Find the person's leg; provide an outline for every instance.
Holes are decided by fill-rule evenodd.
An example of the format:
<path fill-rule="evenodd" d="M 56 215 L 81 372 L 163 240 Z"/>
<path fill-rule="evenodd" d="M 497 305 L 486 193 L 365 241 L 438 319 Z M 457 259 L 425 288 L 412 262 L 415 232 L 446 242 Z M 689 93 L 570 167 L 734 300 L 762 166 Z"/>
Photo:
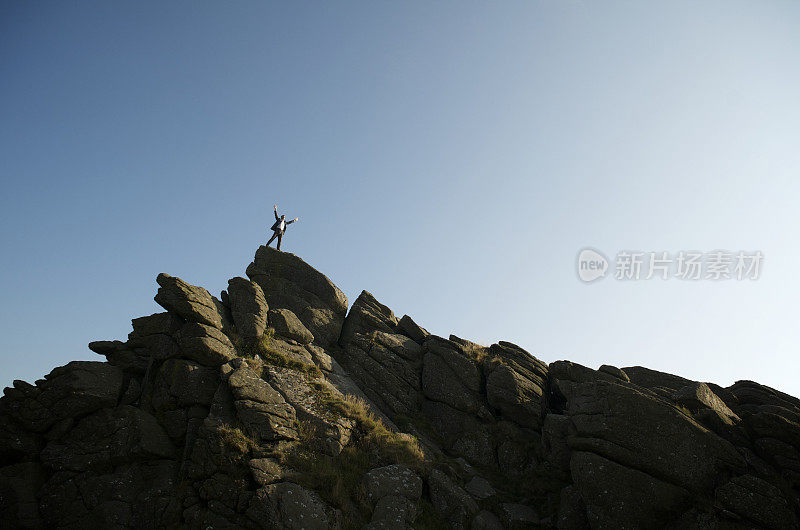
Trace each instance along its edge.
<path fill-rule="evenodd" d="M 278 236 L 278 233 L 276 232 L 274 232 L 272 237 L 269 240 L 267 244 L 268 247 L 274 239 Z"/>
<path fill-rule="evenodd" d="M 283 233 L 278 233 L 277 236 L 277 250 L 280 250 L 281 242 Z"/>

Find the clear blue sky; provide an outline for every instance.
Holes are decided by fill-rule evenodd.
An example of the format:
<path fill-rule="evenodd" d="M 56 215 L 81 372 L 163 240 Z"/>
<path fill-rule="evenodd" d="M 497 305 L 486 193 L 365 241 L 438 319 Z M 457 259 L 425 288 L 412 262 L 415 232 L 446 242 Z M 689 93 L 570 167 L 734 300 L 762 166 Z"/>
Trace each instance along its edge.
<path fill-rule="evenodd" d="M 162 270 L 217 293 L 249 264 L 258 245 L 267 241 L 273 203 L 290 217 L 301 216 L 284 237 L 284 247 L 327 274 L 353 301 L 362 288 L 439 335 L 452 333 L 486 343 L 504 339 L 520 344 L 546 362 L 566 358 L 590 366 L 636 364 L 725 385 L 746 377 L 800 395 L 798 202 L 800 188 L 800 4 L 789 2 L 401 2 L 324 3 L 320 2 L 5 2 L 0 5 L 0 252 L 2 256 L 0 319 L 0 386 L 18 378 L 32 381 L 71 359 L 100 359 L 85 347 L 90 340 L 126 338 L 132 318 L 158 311 L 155 277 Z M 604 281 L 584 286 L 575 274 L 575 254 L 588 244 L 613 256 L 618 250 L 762 250 L 765 260 L 761 279 L 752 282 Z"/>

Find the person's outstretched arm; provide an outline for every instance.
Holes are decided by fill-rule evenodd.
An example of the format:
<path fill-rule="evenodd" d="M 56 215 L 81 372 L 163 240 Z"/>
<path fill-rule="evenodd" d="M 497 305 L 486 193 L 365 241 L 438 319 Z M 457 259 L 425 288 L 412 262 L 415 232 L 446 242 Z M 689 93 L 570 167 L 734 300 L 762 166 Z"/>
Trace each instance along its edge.
<path fill-rule="evenodd" d="M 279 219 L 279 217 L 277 211 L 277 205 L 274 205 L 274 215 L 277 222 Z"/>
<path fill-rule="evenodd" d="M 300 219 L 297 217 L 292 220 L 286 222 L 286 224 L 290 224 Z"/>

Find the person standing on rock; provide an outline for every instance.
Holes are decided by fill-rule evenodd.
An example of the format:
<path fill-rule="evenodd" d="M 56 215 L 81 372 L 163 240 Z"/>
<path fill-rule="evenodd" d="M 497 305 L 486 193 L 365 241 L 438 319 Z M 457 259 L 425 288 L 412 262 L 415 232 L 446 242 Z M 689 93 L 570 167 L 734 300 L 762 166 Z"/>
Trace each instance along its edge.
<path fill-rule="evenodd" d="M 277 236 L 277 250 L 280 250 L 281 243 L 282 237 L 288 225 L 300 219 L 297 217 L 292 220 L 288 221 L 285 220 L 285 215 L 278 216 L 277 205 L 274 205 L 274 214 L 276 221 L 272 226 L 271 229 L 274 232 L 273 235 L 268 242 L 267 247 Z"/>

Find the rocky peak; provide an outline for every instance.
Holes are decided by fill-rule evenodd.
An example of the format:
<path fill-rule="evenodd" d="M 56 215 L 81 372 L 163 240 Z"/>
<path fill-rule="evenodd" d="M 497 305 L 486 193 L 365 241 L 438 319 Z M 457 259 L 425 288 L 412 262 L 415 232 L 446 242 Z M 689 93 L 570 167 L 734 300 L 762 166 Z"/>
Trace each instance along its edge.
<path fill-rule="evenodd" d="M 640 367 L 602 366 L 597 370 L 566 361 L 544 362 L 510 341 L 484 346 L 453 335 L 446 338 L 431 334 L 406 314 L 401 318 L 365 290 L 348 309 L 346 296 L 325 276 L 296 256 L 261 246 L 243 277 L 232 277 L 218 300 L 204 289 L 167 274 L 158 274 L 156 300 L 166 311 L 134 319 L 127 340 L 95 341 L 88 346 L 105 361 L 73 361 L 32 384 L 16 380 L 0 399 L 0 517 L 11 528 L 87 527 L 142 528 L 536 528 L 794 528 L 800 512 L 800 399 L 747 380 L 726 388 Z"/>
<path fill-rule="evenodd" d="M 340 289 L 324 275 L 293 254 L 279 251 L 267 246 L 261 246 L 256 252 L 254 260 L 247 268 L 246 273 L 248 277 L 262 288 L 267 302 L 271 308 L 283 308 L 291 310 L 308 330 L 314 335 L 315 341 L 322 346 L 330 346 L 337 342 L 347 312 L 348 304 L 347 298 Z"/>

